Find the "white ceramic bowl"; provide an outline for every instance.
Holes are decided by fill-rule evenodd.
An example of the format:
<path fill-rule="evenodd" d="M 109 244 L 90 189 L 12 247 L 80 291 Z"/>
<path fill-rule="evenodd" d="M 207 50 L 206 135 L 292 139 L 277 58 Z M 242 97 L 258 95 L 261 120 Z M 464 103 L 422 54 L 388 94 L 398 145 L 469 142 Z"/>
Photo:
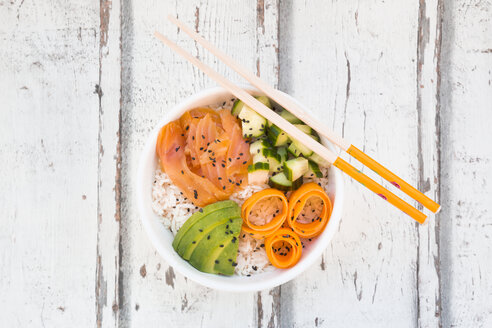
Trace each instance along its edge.
<path fill-rule="evenodd" d="M 219 104 L 234 97 L 229 92 L 221 88 L 211 88 L 198 93 L 190 97 L 176 106 L 166 114 L 149 135 L 144 148 L 142 152 L 138 169 L 136 192 L 137 202 L 142 223 L 150 239 L 161 256 L 177 271 L 188 278 L 207 287 L 225 291 L 241 292 L 262 290 L 274 287 L 287 282 L 296 277 L 314 263 L 320 256 L 328 245 L 336 230 L 341 219 L 343 199 L 343 180 L 340 172 L 331 167 L 329 173 L 330 184 L 328 193 L 333 205 L 333 210 L 328 224 L 323 233 L 311 242 L 303 251 L 300 261 L 293 268 L 281 270 L 277 268 L 273 271 L 245 277 L 235 275 L 230 277 L 204 273 L 197 270 L 175 252 L 172 246 L 173 236 L 171 232 L 159 222 L 159 217 L 152 211 L 152 197 L 151 193 L 154 174 L 158 164 L 158 160 L 155 151 L 155 146 L 158 133 L 162 126 L 178 118 L 186 111 L 195 107 Z M 255 89 L 246 87 L 249 92 L 256 95 L 260 94 Z M 323 143 L 333 150 L 332 144 L 322 139 Z"/>

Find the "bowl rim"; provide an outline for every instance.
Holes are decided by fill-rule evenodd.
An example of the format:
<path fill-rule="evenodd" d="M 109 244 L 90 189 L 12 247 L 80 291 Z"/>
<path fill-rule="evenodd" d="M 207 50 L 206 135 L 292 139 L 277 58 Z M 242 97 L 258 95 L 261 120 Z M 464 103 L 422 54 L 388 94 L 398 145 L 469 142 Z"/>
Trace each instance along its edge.
<path fill-rule="evenodd" d="M 136 174 L 136 191 L 135 195 L 137 203 L 138 213 L 145 230 L 152 244 L 157 250 L 159 254 L 173 269 L 194 282 L 213 289 L 232 292 L 247 292 L 258 291 L 276 287 L 293 279 L 312 266 L 327 248 L 341 221 L 344 199 L 344 183 L 342 175 L 339 170 L 334 170 L 335 186 L 335 200 L 329 222 L 322 234 L 317 237 L 317 244 L 308 254 L 304 255 L 304 259 L 295 266 L 285 270 L 279 275 L 266 279 L 244 284 L 229 280 L 230 277 L 207 274 L 199 271 L 189 265 L 182 265 L 185 261 L 176 254 L 169 254 L 160 241 L 160 232 L 154 229 L 152 220 L 156 220 L 156 217 L 148 217 L 146 208 L 152 204 L 146 204 L 144 193 L 151 191 L 147 190 L 144 182 L 148 167 L 149 156 L 155 159 L 155 144 L 159 130 L 175 117 L 192 108 L 199 105 L 193 105 L 207 97 L 212 97 L 230 93 L 222 87 L 214 87 L 205 89 L 188 97 L 166 112 L 148 135 L 144 147 L 141 151 Z M 261 92 L 250 86 L 240 86 L 251 94 L 262 94 Z M 335 152 L 333 145 L 324 138 L 321 138 L 323 144 Z M 281 92 L 298 104 L 307 112 L 312 112 L 289 95 Z M 252 280 L 249 276 L 240 278 Z M 163 227 L 162 222 L 157 222 Z M 218 280 L 217 277 L 223 278 Z"/>

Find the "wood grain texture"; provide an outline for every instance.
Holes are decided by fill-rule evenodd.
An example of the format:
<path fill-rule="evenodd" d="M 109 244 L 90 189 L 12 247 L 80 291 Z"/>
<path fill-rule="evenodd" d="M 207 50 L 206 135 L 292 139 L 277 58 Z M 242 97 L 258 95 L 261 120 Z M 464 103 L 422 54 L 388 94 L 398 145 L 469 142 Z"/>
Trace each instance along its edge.
<path fill-rule="evenodd" d="M 175 14 L 186 24 L 192 27 L 210 41 L 246 66 L 258 70 L 261 76 L 276 84 L 278 71 L 277 58 L 277 30 L 276 1 L 269 1 L 253 6 L 240 1 L 223 2 L 215 1 L 192 1 L 172 3 L 147 3 L 127 1 L 123 3 L 123 54 L 122 179 L 122 264 L 123 290 L 120 320 L 123 326 L 154 326 L 159 325 L 184 327 L 213 326 L 249 327 L 264 326 L 278 323 L 278 305 L 273 305 L 278 298 L 275 292 L 233 294 L 214 291 L 187 280 L 168 266 L 156 252 L 142 229 L 133 199 L 134 174 L 141 148 L 149 132 L 167 110 L 193 93 L 215 84 L 184 60 L 173 53 L 151 35 L 157 30 L 166 35 L 229 78 L 241 82 L 234 74 L 223 65 L 217 64 L 215 58 L 165 20 L 168 14 Z"/>
<path fill-rule="evenodd" d="M 492 242 L 492 173 L 490 169 L 492 164 L 492 148 L 489 143 L 492 138 L 490 130 L 492 123 L 492 16 L 492 4 L 488 1 L 445 1 L 441 70 L 442 79 L 441 98 L 441 197 L 443 205 L 440 234 L 441 246 L 442 296 L 443 327 L 492 327 Z"/>
<path fill-rule="evenodd" d="M 98 79 L 99 19 L 99 7 L 97 2 L 56 1 L 48 2 L 1 1 L 0 12 L 0 142 L 0 184 L 2 191 L 0 202 L 0 313 L 3 327 L 62 327 L 74 322 L 81 326 L 95 326 L 96 318 L 94 309 L 95 299 L 94 288 L 97 223 L 98 141 L 98 97 L 94 92 Z"/>
<path fill-rule="evenodd" d="M 417 154 L 416 59 L 418 4 L 373 1 L 361 3 L 312 1 L 308 2 L 282 1 L 280 33 L 280 87 L 311 108 L 320 119 L 360 148 L 396 172 L 402 172 L 402 178 L 415 185 L 418 178 L 418 158 L 407 154 Z M 412 220 L 368 192 L 356 182 L 346 178 L 346 199 L 343 219 L 337 234 L 319 262 L 304 274 L 282 287 L 282 326 L 291 327 L 382 327 L 415 327 L 417 315 L 416 296 L 417 231 Z M 385 17 L 384 23 L 377 17 Z M 363 168 L 364 173 L 374 175 Z"/>
<path fill-rule="evenodd" d="M 418 188 L 439 203 L 440 197 L 439 166 L 440 162 L 440 143 L 441 87 L 441 54 L 443 2 L 438 0 L 426 1 L 421 0 L 419 4 L 417 40 L 416 85 L 417 97 L 416 101 L 417 121 Z M 441 216 L 439 214 L 430 216 L 425 225 L 418 225 L 418 240 L 417 248 L 418 252 L 417 267 L 417 327 L 438 327 L 442 325 L 441 296 L 441 285 L 439 224 Z"/>
<path fill-rule="evenodd" d="M 0 315 L 4 327 L 155 327 L 492 327 L 492 205 L 490 127 L 492 123 L 492 3 L 488 1 L 421 0 L 417 2 L 365 1 L 282 1 L 276 0 L 238 1 L 140 1 L 130 0 L 52 1 L 0 0 L 0 187 Z M 444 206 L 438 217 L 431 216 L 427 225 L 419 226 L 347 177 L 344 216 L 337 235 L 316 265 L 288 284 L 258 293 L 223 293 L 199 286 L 173 271 L 154 250 L 141 226 L 134 200 L 135 174 L 139 155 L 148 133 L 168 109 L 195 92 L 215 84 L 152 37 L 154 30 L 161 31 L 235 82 L 244 81 L 165 20 L 167 14 L 174 14 L 224 51 L 270 83 L 291 94 L 314 111 L 318 118 Z M 388 186 L 371 172 L 362 171 Z"/>
<path fill-rule="evenodd" d="M 99 78 L 96 88 L 96 92 L 99 98 L 98 165 L 98 173 L 97 234 L 96 267 L 95 287 L 96 307 L 96 323 L 98 327 L 116 327 L 118 323 L 118 317 L 120 302 L 120 264 L 119 247 L 120 237 L 121 159 L 120 125 L 121 71 L 121 28 L 120 15 L 121 5 L 118 0 L 100 0 L 99 7 Z"/>

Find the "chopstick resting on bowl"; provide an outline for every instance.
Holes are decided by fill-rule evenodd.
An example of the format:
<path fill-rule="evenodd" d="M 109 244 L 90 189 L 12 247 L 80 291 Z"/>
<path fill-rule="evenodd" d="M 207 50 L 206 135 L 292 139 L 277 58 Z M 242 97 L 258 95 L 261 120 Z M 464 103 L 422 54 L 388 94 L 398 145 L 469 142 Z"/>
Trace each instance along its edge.
<path fill-rule="evenodd" d="M 199 60 L 163 35 L 155 31 L 155 36 L 162 42 L 178 54 L 182 56 L 239 99 L 251 108 L 284 131 L 289 135 L 347 174 L 384 199 L 410 216 L 421 224 L 425 222 L 426 215 L 421 212 L 355 168 L 350 164 L 310 137 L 256 99 L 247 92 L 236 85 L 218 73 L 209 66 Z M 300 118 L 309 125 L 312 120 L 305 112 Z M 287 111 L 292 108 L 286 107 Z M 278 99 L 285 99 L 283 96 Z M 276 102 L 276 99 L 272 97 Z"/>
<path fill-rule="evenodd" d="M 409 184 L 340 136 L 339 136 L 306 113 L 299 105 L 262 80 L 254 74 L 243 67 L 229 56 L 215 47 L 213 45 L 173 16 L 169 15 L 168 19 L 192 38 L 234 70 L 254 86 L 264 93 L 278 104 L 293 114 L 312 128 L 363 164 L 371 169 L 383 178 L 389 182 L 436 214 L 440 209 L 440 205 Z"/>

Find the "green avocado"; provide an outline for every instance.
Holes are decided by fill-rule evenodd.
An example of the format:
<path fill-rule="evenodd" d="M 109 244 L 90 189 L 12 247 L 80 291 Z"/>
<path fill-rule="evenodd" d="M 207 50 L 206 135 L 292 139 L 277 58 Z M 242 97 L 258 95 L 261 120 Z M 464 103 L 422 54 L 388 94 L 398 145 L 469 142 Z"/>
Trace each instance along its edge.
<path fill-rule="evenodd" d="M 190 264 L 202 272 L 213 273 L 219 273 L 227 275 L 233 274 L 235 261 L 237 256 L 237 251 L 238 237 L 241 230 L 242 220 L 240 216 L 227 219 L 210 231 L 206 233 L 194 249 L 189 260 Z M 227 261 L 231 257 L 231 262 Z M 235 246 L 228 246 L 231 244 Z"/>
<path fill-rule="evenodd" d="M 220 254 L 214 266 L 214 271 L 221 274 L 226 275 L 233 275 L 235 267 L 237 264 L 236 262 L 238 250 L 238 243 L 237 236 L 233 236 L 228 242 L 228 244 L 224 244 L 223 250 Z"/>
<path fill-rule="evenodd" d="M 238 205 L 234 201 L 226 200 L 227 201 L 222 201 L 211 204 L 205 207 L 198 212 L 194 213 L 183 225 L 179 230 L 172 243 L 173 248 L 177 251 L 180 243 L 182 239 L 193 226 L 200 220 L 208 215 L 226 208 L 238 208 Z"/>

